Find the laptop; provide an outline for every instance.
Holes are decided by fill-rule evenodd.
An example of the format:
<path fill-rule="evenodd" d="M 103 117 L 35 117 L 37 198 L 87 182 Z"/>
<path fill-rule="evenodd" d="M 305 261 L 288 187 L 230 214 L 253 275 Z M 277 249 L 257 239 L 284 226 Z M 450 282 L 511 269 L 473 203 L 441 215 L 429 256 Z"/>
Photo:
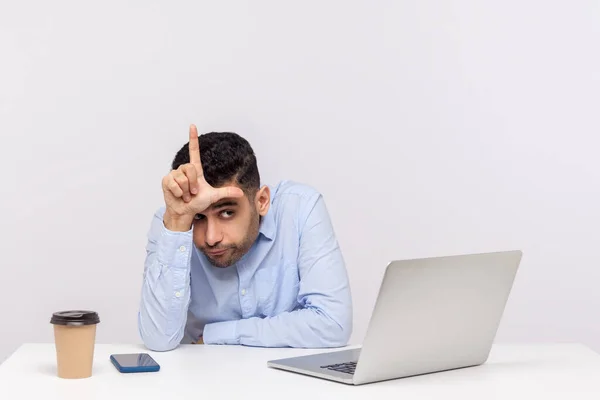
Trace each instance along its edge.
<path fill-rule="evenodd" d="M 369 383 L 480 365 L 486 362 L 492 347 L 522 256 L 522 251 L 499 252 L 392 261 L 386 267 L 385 272 L 362 346 L 346 350 L 336 350 L 310 355 L 268 361 L 268 367 L 307 375 L 353 385 Z"/>

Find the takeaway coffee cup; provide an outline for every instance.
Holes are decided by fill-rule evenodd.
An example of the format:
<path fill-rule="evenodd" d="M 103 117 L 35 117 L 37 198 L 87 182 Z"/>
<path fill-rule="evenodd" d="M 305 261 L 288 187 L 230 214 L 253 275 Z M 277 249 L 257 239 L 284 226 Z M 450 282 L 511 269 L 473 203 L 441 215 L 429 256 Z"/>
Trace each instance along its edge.
<path fill-rule="evenodd" d="M 60 378 L 71 379 L 89 378 L 92 374 L 92 370 L 96 331 L 96 325 L 100 322 L 98 314 L 92 311 L 76 310 L 56 312 L 52 314 L 50 323 L 54 325 L 54 332 L 57 362 L 57 374 Z"/>

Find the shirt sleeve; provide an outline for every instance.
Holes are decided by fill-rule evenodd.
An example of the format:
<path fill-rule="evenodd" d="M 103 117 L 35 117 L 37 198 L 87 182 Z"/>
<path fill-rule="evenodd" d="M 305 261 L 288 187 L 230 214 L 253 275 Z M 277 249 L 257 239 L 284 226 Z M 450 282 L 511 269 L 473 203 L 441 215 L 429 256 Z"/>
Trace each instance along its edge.
<path fill-rule="evenodd" d="M 351 295 L 345 263 L 331 223 L 325 203 L 321 195 L 316 195 L 309 204 L 307 211 L 300 218 L 305 221 L 301 230 L 298 263 L 300 277 L 298 299 L 302 307 L 293 311 L 263 318 L 255 317 L 233 321 L 227 321 L 208 324 L 204 327 L 203 340 L 205 344 L 238 344 L 263 347 L 300 347 L 311 348 L 338 347 L 346 345 L 352 332 L 352 317 L 353 311 Z"/>
<path fill-rule="evenodd" d="M 190 298 L 190 261 L 193 248 L 193 240 L 192 229 L 185 232 L 176 232 L 168 230 L 163 223 L 164 207 L 155 212 L 148 235 L 141 294 L 141 300 L 138 315 L 138 327 L 139 333 L 146 347 L 155 351 L 165 351 L 175 349 L 183 338 Z"/>

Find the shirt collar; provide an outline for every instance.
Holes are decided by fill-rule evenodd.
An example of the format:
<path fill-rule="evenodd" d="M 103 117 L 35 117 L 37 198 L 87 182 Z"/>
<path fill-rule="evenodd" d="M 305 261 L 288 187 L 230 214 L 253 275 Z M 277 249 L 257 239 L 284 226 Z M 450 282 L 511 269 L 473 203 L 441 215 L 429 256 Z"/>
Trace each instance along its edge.
<path fill-rule="evenodd" d="M 261 233 L 268 239 L 273 240 L 275 236 L 275 227 L 274 212 L 272 202 L 266 215 L 262 217 L 261 223 L 260 224 L 259 233 Z"/>

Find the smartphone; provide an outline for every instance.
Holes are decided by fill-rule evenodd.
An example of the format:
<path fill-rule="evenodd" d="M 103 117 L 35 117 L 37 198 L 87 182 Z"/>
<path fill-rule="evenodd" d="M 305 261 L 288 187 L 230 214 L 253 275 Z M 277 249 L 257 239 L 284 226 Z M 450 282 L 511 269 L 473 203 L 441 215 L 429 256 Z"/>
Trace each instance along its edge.
<path fill-rule="evenodd" d="M 135 353 L 133 354 L 114 354 L 110 356 L 110 360 L 120 373 L 150 372 L 156 372 L 160 370 L 160 366 L 148 353 Z"/>

